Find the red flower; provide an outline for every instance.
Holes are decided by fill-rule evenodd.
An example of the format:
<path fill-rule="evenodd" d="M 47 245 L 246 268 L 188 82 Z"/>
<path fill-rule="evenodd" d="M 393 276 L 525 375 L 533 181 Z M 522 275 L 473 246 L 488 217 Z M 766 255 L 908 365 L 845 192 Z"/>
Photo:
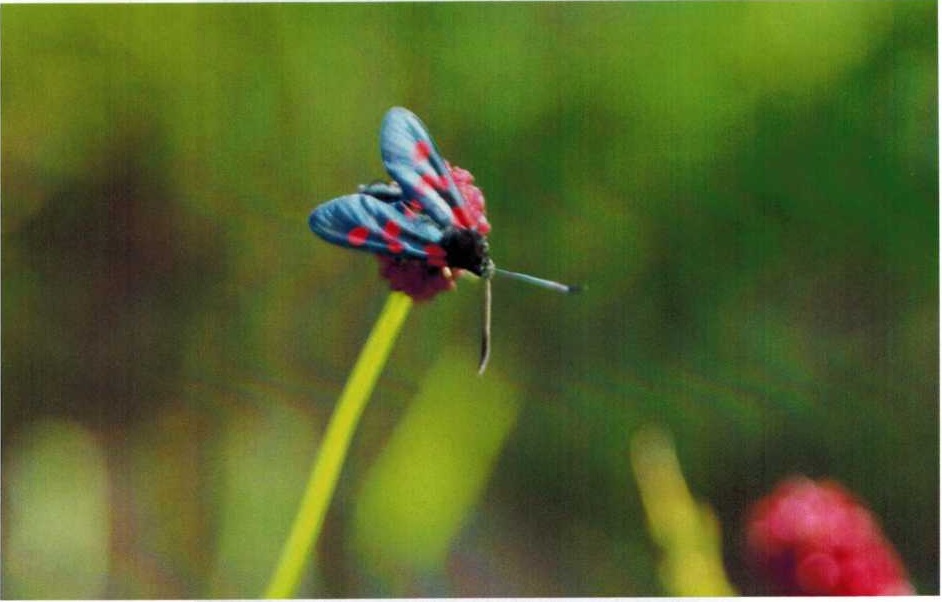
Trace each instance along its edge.
<path fill-rule="evenodd" d="M 785 481 L 752 508 L 747 518 L 746 543 L 748 561 L 771 587 L 770 593 L 781 595 L 905 595 L 914 593 L 904 569 L 892 545 L 887 541 L 873 515 L 839 484 L 831 481 L 816 482 L 801 476 Z"/>
<path fill-rule="evenodd" d="M 485 200 L 483 194 L 480 189 L 473 185 L 474 178 L 470 172 L 457 166 L 452 166 L 448 164 L 452 177 L 458 189 L 468 204 L 468 214 L 472 223 L 477 223 L 479 232 L 484 235 L 488 234 L 490 230 L 490 224 L 486 221 L 485 210 Z"/>
<path fill-rule="evenodd" d="M 416 301 L 429 300 L 441 292 L 456 289 L 455 274 L 461 270 L 453 270 L 431 266 L 420 260 L 403 259 L 380 255 L 376 255 L 380 265 L 380 275 L 389 281 L 391 290 L 404 292 Z"/>
<path fill-rule="evenodd" d="M 377 255 L 380 266 L 380 275 L 389 281 L 391 290 L 404 292 L 416 301 L 423 301 L 431 299 L 441 292 L 456 289 L 456 279 L 462 270 L 433 266 L 424 261 Z M 484 195 L 473 183 L 474 179 L 471 173 L 459 167 L 448 165 L 456 185 L 467 204 L 467 213 L 473 223 L 478 223 L 481 234 L 487 234 L 491 228 L 484 217 Z"/>

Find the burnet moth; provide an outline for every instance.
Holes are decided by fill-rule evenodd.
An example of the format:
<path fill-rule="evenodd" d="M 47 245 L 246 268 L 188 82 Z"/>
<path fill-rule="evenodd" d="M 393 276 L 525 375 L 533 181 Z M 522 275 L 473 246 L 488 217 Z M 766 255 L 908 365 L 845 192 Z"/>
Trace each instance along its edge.
<path fill-rule="evenodd" d="M 359 186 L 359 193 L 338 197 L 319 206 L 309 215 L 311 231 L 329 242 L 353 249 L 363 250 L 404 261 L 422 262 L 432 274 L 451 280 L 453 269 L 467 270 L 483 279 L 485 285 L 481 352 L 478 373 L 484 373 L 490 354 L 491 278 L 496 274 L 564 293 L 577 292 L 578 287 L 497 268 L 489 255 L 487 234 L 491 228 L 484 213 L 483 196 L 472 203 L 464 197 L 455 182 L 453 168 L 443 159 L 424 125 L 416 115 L 401 107 L 394 107 L 387 112 L 381 125 L 380 142 L 383 163 L 394 182 Z"/>

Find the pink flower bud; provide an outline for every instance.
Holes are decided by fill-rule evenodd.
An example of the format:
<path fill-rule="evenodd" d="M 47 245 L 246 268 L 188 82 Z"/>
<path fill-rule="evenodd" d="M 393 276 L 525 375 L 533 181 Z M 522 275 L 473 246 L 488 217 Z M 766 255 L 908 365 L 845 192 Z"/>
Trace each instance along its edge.
<path fill-rule="evenodd" d="M 890 543 L 884 536 L 875 518 L 858 500 L 833 480 L 816 482 L 803 477 L 794 477 L 780 484 L 772 493 L 755 504 L 747 516 L 746 549 L 748 562 L 769 587 L 768 593 L 779 595 L 905 595 L 914 593 L 900 559 Z"/>

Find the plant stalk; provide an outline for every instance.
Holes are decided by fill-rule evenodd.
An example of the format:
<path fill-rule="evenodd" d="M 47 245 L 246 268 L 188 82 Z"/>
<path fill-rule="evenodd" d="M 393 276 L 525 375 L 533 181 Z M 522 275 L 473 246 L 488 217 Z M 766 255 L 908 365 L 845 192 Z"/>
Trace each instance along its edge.
<path fill-rule="evenodd" d="M 394 342 L 413 302 L 409 296 L 399 292 L 392 292 L 381 312 L 352 370 L 329 422 L 309 479 L 300 507 L 282 551 L 278 564 L 264 594 L 264 598 L 289 598 L 295 594 L 313 546 L 317 540 L 356 426 L 388 357 Z"/>

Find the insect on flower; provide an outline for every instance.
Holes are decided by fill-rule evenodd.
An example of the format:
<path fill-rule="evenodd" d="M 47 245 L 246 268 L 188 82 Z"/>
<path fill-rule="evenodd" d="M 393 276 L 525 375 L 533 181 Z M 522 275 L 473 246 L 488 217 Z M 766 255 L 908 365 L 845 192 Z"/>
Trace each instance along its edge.
<path fill-rule="evenodd" d="M 456 177 L 471 180 L 470 174 L 450 165 L 442 158 L 426 128 L 416 115 L 403 108 L 395 107 L 386 112 L 381 128 L 380 143 L 383 162 L 394 182 L 360 186 L 358 193 L 340 197 L 320 205 L 310 214 L 309 224 L 312 231 L 329 242 L 350 248 L 364 250 L 401 262 L 419 262 L 430 276 L 443 279 L 450 284 L 456 271 L 466 270 L 483 279 L 485 285 L 481 355 L 478 372 L 483 373 L 488 362 L 490 348 L 491 278 L 496 274 L 564 293 L 577 292 L 577 287 L 497 268 L 489 255 L 488 234 L 490 226 L 484 213 L 483 198 L 467 199 L 456 183 Z"/>

